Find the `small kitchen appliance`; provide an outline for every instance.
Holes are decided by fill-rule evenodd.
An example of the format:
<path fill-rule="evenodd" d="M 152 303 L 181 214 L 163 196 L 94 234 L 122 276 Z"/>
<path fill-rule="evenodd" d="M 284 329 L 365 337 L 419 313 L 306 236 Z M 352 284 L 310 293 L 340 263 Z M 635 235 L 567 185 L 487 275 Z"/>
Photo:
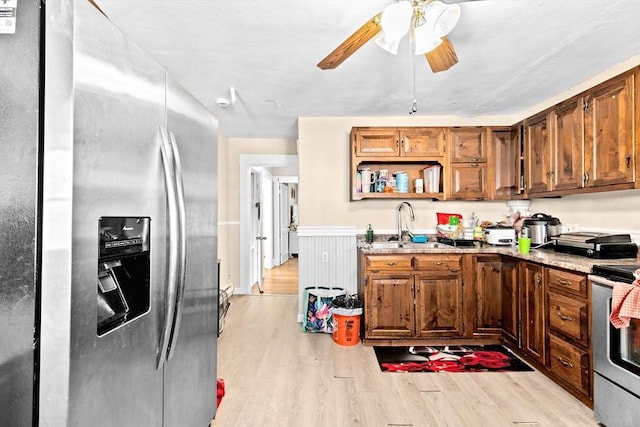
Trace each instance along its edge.
<path fill-rule="evenodd" d="M 543 213 L 535 213 L 529 218 L 525 219 L 522 223 L 523 227 L 528 227 L 532 241 L 532 245 L 541 245 L 547 243 L 553 235 L 554 236 L 559 235 L 561 231 L 560 228 L 561 224 L 559 219 Z"/>
<path fill-rule="evenodd" d="M 571 233 L 564 233 L 550 238 L 554 241 L 554 248 L 556 252 L 570 253 L 577 255 L 600 259 L 636 258 L 638 251 L 638 246 L 632 242 L 629 234 L 613 234 L 593 232 L 575 232 Z"/>
<path fill-rule="evenodd" d="M 485 228 L 485 232 L 486 242 L 492 245 L 511 245 L 515 244 L 516 238 L 516 232 L 514 228 L 510 226 L 498 225 L 493 225 Z"/>

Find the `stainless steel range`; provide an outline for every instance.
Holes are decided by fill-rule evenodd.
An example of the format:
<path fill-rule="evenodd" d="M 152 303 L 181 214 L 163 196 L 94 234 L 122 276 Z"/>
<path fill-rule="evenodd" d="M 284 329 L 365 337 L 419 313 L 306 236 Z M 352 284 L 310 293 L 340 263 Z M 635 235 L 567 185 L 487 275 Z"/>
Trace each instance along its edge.
<path fill-rule="evenodd" d="M 640 415 L 640 319 L 632 319 L 628 328 L 615 329 L 609 321 L 612 308 L 612 292 L 614 286 L 633 282 L 634 278 L 633 273 L 640 265 L 600 265 L 593 268 L 593 274 L 589 276 L 592 288 L 592 337 L 594 368 L 594 413 L 599 422 L 609 427 L 633 427 L 639 425 Z"/>

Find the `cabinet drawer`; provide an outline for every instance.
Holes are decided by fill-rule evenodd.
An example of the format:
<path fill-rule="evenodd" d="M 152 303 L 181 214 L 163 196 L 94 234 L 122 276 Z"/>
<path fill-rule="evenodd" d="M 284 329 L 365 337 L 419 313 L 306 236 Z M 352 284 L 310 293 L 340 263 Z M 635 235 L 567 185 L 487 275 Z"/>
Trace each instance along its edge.
<path fill-rule="evenodd" d="M 590 396 L 590 374 L 589 357 L 587 352 L 566 342 L 550 333 L 550 368 L 553 373 L 577 391 L 586 396 Z"/>
<path fill-rule="evenodd" d="M 567 272 L 561 270 L 549 269 L 548 272 L 548 284 L 550 288 L 559 289 L 570 292 L 585 298 L 587 297 L 587 283 L 586 276 L 578 274 Z"/>
<path fill-rule="evenodd" d="M 378 255 L 374 256 L 366 256 L 366 269 L 373 271 L 408 271 L 412 269 L 412 256 L 384 255 Z"/>
<path fill-rule="evenodd" d="M 589 323 L 588 314 L 589 313 L 587 301 L 569 297 L 552 292 L 548 292 L 547 318 L 549 319 L 549 328 L 575 340 L 578 343 L 586 347 L 588 346 L 588 327 Z"/>
<path fill-rule="evenodd" d="M 428 271 L 435 273 L 453 273 L 457 274 L 461 272 L 461 256 L 449 256 L 417 255 L 413 257 L 413 267 L 415 270 Z"/>

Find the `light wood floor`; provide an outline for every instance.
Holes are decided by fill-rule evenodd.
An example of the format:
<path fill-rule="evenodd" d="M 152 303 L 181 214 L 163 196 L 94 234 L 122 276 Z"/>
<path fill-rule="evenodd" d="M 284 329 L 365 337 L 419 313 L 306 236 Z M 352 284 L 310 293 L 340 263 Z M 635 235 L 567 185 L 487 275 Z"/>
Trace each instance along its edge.
<path fill-rule="evenodd" d="M 335 344 L 330 334 L 315 334 L 302 332 L 297 321 L 297 295 L 234 295 L 232 299 L 224 330 L 218 342 L 218 377 L 225 379 L 226 392 L 212 426 L 280 426 L 284 427 L 415 426 L 425 427 L 438 426 L 466 427 L 491 426 L 528 427 L 532 426 L 573 427 L 597 426 L 592 411 L 539 372 L 487 373 L 385 373 L 380 371 L 372 347 L 357 346 L 345 347 Z"/>
<path fill-rule="evenodd" d="M 270 269 L 264 269 L 264 273 L 263 288 L 264 294 L 270 295 L 275 294 L 297 294 L 298 290 L 298 257 L 291 258 L 281 265 Z M 254 294 L 259 294 L 259 290 L 256 283 L 252 288 L 251 293 Z"/>

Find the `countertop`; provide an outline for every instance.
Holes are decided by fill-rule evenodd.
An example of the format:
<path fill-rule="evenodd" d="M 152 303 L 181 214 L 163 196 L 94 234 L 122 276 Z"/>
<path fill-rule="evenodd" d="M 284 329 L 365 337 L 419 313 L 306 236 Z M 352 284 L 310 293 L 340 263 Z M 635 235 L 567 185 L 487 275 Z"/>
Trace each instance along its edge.
<path fill-rule="evenodd" d="M 375 248 L 363 241 L 358 241 L 358 248 L 362 253 L 382 255 L 395 254 L 498 254 L 508 256 L 522 260 L 575 271 L 585 273 L 591 273 L 593 266 L 606 264 L 613 265 L 633 265 L 640 264 L 640 259 L 636 258 L 612 259 L 596 259 L 575 255 L 556 252 L 552 249 L 531 249 L 530 254 L 521 254 L 516 246 L 497 246 L 484 244 L 480 247 L 446 247 L 430 248 L 425 244 L 406 242 L 409 246 L 398 248 Z"/>

